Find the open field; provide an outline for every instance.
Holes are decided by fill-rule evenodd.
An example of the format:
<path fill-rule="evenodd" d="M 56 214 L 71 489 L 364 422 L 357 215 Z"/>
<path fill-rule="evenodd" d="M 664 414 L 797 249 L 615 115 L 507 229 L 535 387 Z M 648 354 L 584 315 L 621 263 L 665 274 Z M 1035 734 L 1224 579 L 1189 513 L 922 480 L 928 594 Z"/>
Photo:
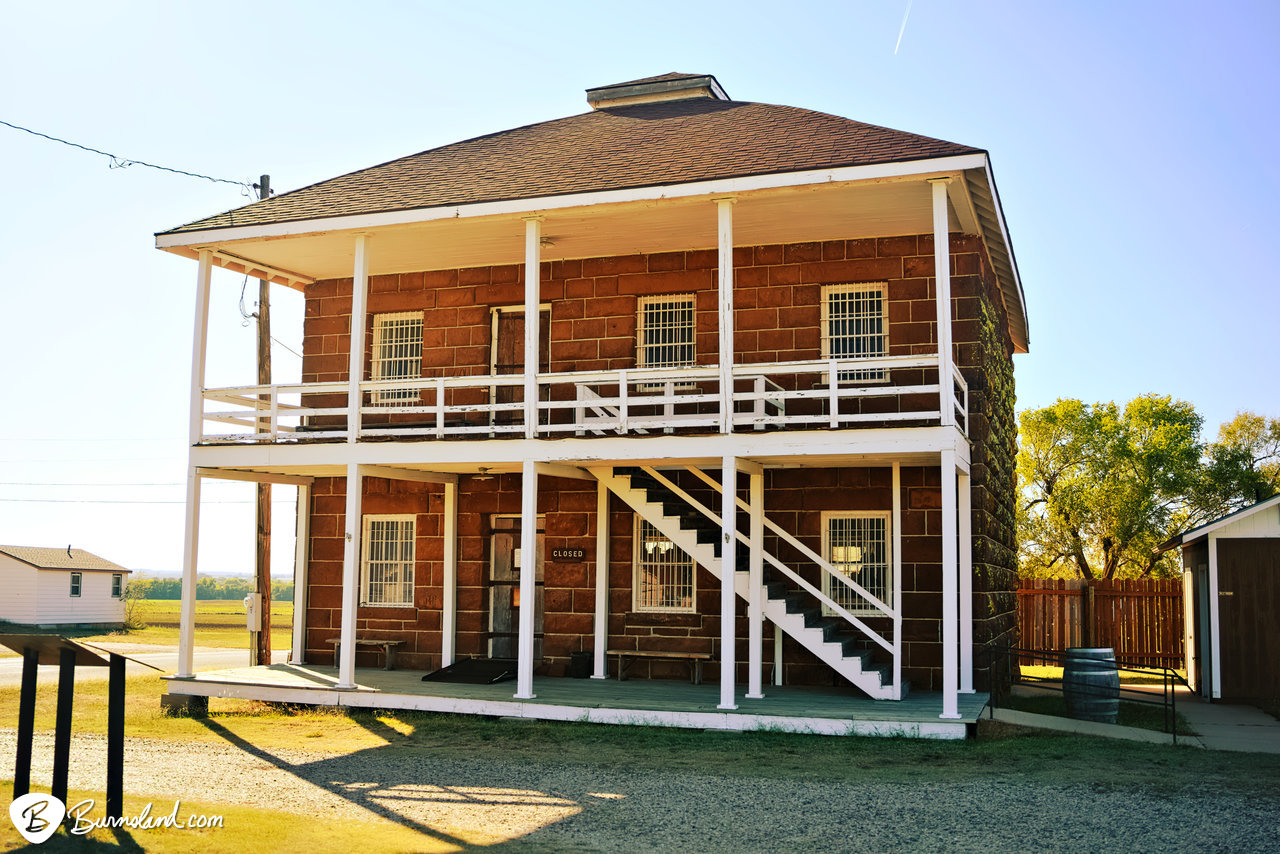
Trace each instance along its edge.
<path fill-rule="evenodd" d="M 147 624 L 143 628 L 103 633 L 97 630 L 72 630 L 57 632 L 68 637 L 91 642 L 121 642 L 177 646 L 178 640 L 180 608 L 180 600 L 138 600 L 135 606 L 135 616 Z M 240 600 L 196 600 L 195 645 L 200 646 L 234 649 L 247 649 L 249 636 L 245 626 L 244 606 Z M 272 601 L 271 610 L 272 649 L 287 649 L 291 645 L 293 602 Z M 0 650 L 0 656 L 17 655 L 7 650 Z"/>

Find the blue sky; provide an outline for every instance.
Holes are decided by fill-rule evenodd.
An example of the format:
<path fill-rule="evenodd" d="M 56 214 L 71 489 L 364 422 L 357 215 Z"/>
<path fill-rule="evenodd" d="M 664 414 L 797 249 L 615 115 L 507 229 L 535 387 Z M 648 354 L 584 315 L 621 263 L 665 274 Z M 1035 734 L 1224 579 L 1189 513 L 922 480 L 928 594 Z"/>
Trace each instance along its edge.
<path fill-rule="evenodd" d="M 1263 2 L 940 2 L 905 2 L 787 3 L 224 3 L 14 4 L 7 7 L 0 119 L 126 157 L 246 182 L 266 171 L 281 191 L 466 137 L 585 111 L 585 88 L 670 71 L 714 73 L 732 97 L 805 107 L 989 149 L 1028 299 L 1032 352 L 1016 360 L 1019 408 L 1044 406 L 1060 396 L 1119 401 L 1151 390 L 1192 401 L 1205 417 L 1207 436 L 1240 408 L 1280 416 L 1280 383 L 1275 341 L 1280 309 L 1280 246 L 1270 226 L 1280 185 L 1273 149 L 1280 109 L 1280 10 Z M 186 422 L 195 264 L 154 250 L 153 232 L 245 203 L 238 188 L 134 167 L 111 170 L 106 159 L 0 127 L 5 204 L 0 207 L 0 392 L 0 543 L 83 547 L 135 568 L 175 569 L 180 565 Z M 252 487 L 221 483 L 206 489 L 201 568 L 246 572 L 252 564 Z M 215 276 L 209 383 L 240 384 L 253 380 L 254 328 L 241 324 L 240 276 Z M 300 300 L 280 291 L 274 305 L 277 337 L 297 349 Z M 297 376 L 299 359 L 278 347 L 273 354 L 278 378 Z M 278 526 L 290 527 L 289 490 L 278 490 Z M 277 571 L 287 571 L 293 542 L 280 532 Z"/>

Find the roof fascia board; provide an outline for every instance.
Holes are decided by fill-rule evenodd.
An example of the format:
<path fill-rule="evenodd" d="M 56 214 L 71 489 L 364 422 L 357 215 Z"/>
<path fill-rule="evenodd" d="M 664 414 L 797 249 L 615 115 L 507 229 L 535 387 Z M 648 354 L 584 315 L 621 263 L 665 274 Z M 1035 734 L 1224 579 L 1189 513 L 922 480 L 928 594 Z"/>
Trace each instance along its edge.
<path fill-rule="evenodd" d="M 1236 511 L 1204 525 L 1181 534 L 1181 545 L 1187 545 L 1194 541 L 1254 514 L 1273 507 L 1280 506 L 1280 494 L 1250 507 Z"/>
<path fill-rule="evenodd" d="M 442 220 L 505 215 L 516 215 L 578 207 L 692 197 L 704 195 L 724 195 L 818 184 L 853 182 L 961 171 L 967 169 L 988 169 L 986 154 L 976 153 L 942 158 L 751 176 L 671 185 L 653 185 L 636 188 L 415 209 L 411 210 L 337 217 L 156 235 L 156 247 L 160 249 L 195 247 L 244 240 L 276 238 L 346 230 L 361 230 Z"/>
<path fill-rule="evenodd" d="M 983 166 L 988 186 L 992 196 L 994 210 L 997 216 L 1003 243 L 1013 275 L 1018 294 L 1026 347 L 1029 349 L 1030 335 L 1025 296 L 1016 259 L 1009 236 L 1007 224 L 989 160 L 983 157 Z"/>

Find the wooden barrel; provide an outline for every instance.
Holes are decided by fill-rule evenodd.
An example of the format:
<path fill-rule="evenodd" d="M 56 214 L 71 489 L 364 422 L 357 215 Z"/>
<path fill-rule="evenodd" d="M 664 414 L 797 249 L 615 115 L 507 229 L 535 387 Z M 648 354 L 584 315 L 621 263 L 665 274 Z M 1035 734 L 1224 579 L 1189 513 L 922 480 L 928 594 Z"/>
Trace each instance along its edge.
<path fill-rule="evenodd" d="M 1064 696 L 1069 715 L 1075 719 L 1109 723 L 1115 723 L 1117 719 L 1119 699 L 1119 680 L 1113 648 L 1068 648 L 1066 652 L 1063 679 Z"/>

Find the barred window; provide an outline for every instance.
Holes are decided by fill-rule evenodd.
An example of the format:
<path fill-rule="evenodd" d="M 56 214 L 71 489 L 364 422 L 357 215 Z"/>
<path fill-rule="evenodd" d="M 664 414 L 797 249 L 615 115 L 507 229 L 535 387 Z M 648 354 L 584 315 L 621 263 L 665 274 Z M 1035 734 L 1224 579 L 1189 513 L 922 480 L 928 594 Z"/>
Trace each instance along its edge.
<path fill-rule="evenodd" d="M 634 609 L 638 612 L 696 612 L 693 559 L 646 521 L 636 515 L 634 543 Z"/>
<path fill-rule="evenodd" d="M 822 514 L 824 557 L 834 568 L 888 605 L 892 605 L 893 580 L 891 559 L 889 551 L 889 514 L 884 512 L 827 512 Z M 850 613 L 879 613 L 876 609 L 836 579 L 824 575 L 824 593 Z"/>
<path fill-rule="evenodd" d="M 412 515 L 396 515 L 378 516 L 365 516 L 362 542 L 362 603 L 369 605 L 413 605 L 416 517 Z"/>
<path fill-rule="evenodd" d="M 423 341 L 423 318 L 421 312 L 401 312 L 374 315 L 373 327 L 371 379 L 376 380 L 403 379 L 420 379 Z M 414 388 L 392 389 L 378 389 L 372 393 L 372 402 L 383 404 L 394 403 L 409 404 L 419 399 L 419 390 Z"/>
<path fill-rule="evenodd" d="M 692 366 L 695 361 L 695 310 L 694 295 L 643 296 L 638 300 L 637 367 L 647 368 Z"/>
<path fill-rule="evenodd" d="M 822 290 L 822 355 L 824 359 L 873 358 L 886 356 L 888 352 L 885 285 L 841 284 L 824 286 Z M 887 379 L 885 369 L 840 371 L 839 382 L 881 382 Z"/>

